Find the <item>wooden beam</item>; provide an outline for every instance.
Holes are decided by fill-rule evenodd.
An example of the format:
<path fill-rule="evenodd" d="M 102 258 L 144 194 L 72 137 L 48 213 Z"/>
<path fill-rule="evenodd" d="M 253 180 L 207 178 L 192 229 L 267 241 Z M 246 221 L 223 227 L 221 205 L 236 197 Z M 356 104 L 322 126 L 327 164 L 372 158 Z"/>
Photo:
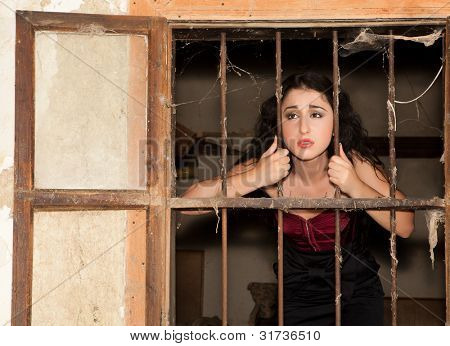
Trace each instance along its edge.
<path fill-rule="evenodd" d="M 63 209 L 70 210 L 92 210 L 113 209 L 117 210 L 122 209 L 142 209 L 147 207 L 150 203 L 150 197 L 147 191 L 133 190 L 55 190 L 40 189 L 30 191 L 22 190 L 16 191 L 17 198 L 21 200 L 31 201 L 34 208 L 42 210 L 59 210 Z M 155 199 L 153 202 L 158 203 Z"/>
<path fill-rule="evenodd" d="M 19 190 L 29 191 L 33 189 L 34 155 L 34 50 L 35 39 L 34 30 L 30 23 L 17 14 L 16 19 L 16 64 L 15 69 L 16 73 L 15 88 L 15 153 L 14 164 L 15 176 L 13 230 L 13 259 L 11 325 L 31 325 L 32 288 L 33 244 L 33 214 L 31 201 L 19 198 L 18 194 Z"/>
<path fill-rule="evenodd" d="M 150 204 L 147 216 L 147 229 L 146 294 L 146 325 L 169 325 L 170 291 L 170 258 L 171 212 L 166 203 L 172 192 L 171 153 L 172 144 L 170 140 L 172 135 L 171 122 L 171 58 L 171 35 L 167 22 L 164 18 L 151 18 L 149 34 L 148 101 L 147 132 L 147 187 L 150 194 Z M 156 204 L 151 202 L 155 200 L 159 202 Z"/>
<path fill-rule="evenodd" d="M 35 31 L 48 31 L 88 33 L 94 33 L 98 32 L 115 34 L 122 33 L 138 34 L 147 35 L 149 24 L 149 17 L 143 16 L 111 15 L 86 14 L 78 13 L 47 12 L 31 11 L 16 11 L 17 17 L 19 17 L 33 26 Z"/>

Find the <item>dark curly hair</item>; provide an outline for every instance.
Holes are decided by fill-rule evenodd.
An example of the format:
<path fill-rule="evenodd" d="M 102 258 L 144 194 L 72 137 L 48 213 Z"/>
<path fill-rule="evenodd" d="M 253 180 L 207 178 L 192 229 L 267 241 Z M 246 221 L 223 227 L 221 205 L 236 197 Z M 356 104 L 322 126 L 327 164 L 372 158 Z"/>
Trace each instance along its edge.
<path fill-rule="evenodd" d="M 351 104 L 349 97 L 346 92 L 340 90 L 339 97 L 339 135 L 344 151 L 351 161 L 354 163 L 352 149 L 361 160 L 368 160 L 373 167 L 380 166 L 384 175 L 384 165 L 377 156 L 371 147 L 368 142 L 368 131 L 362 127 L 360 115 L 355 112 Z M 264 152 L 268 149 L 273 142 L 274 137 L 277 133 L 277 103 L 276 96 L 272 96 L 261 104 L 260 113 L 255 128 L 255 136 L 250 144 L 250 148 L 244 152 L 244 153 L 236 163 L 242 163 L 251 159 L 259 159 Z M 332 108 L 333 106 L 333 85 L 330 79 L 322 73 L 312 71 L 308 71 L 300 74 L 292 74 L 283 81 L 282 86 L 283 95 L 281 101 L 288 94 L 291 89 L 310 89 L 321 93 L 325 96 Z M 331 141 L 327 149 L 328 157 L 331 157 L 334 153 L 333 141 Z M 283 142 L 281 146 L 286 147 Z"/>

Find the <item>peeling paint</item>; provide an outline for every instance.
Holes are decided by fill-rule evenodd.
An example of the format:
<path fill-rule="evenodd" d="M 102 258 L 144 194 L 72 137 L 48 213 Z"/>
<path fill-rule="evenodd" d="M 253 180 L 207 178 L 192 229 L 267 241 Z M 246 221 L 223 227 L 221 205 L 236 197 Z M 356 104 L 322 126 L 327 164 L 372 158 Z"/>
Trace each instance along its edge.
<path fill-rule="evenodd" d="M 74 0 L 70 1 L 58 0 L 2 0 L 0 7 L 0 80 L 0 103 L 3 107 L 0 116 L 0 246 L 0 325 L 9 325 L 11 310 L 12 260 L 12 245 L 13 223 L 12 219 L 14 174 L 13 164 L 14 150 L 14 134 L 15 60 L 14 56 L 15 46 L 15 10 L 57 12 L 72 12 L 106 14 L 118 14 L 127 12 L 128 0 Z M 48 42 L 47 49 L 36 58 L 36 69 L 41 68 L 42 58 L 47 64 L 46 77 L 51 84 L 59 71 L 59 66 L 65 66 L 67 62 L 56 60 L 56 49 L 59 44 L 57 35 L 47 33 L 47 37 L 54 38 Z M 40 94 L 40 106 L 47 110 L 50 106 L 50 95 Z M 36 92 L 47 93 L 51 86 Z M 101 323 L 106 323 L 101 315 Z M 81 316 L 82 320 L 88 316 Z"/>
<path fill-rule="evenodd" d="M 78 33 L 86 33 L 90 35 L 101 35 L 105 34 L 106 30 L 104 26 L 94 24 L 90 24 L 88 25 L 83 25 L 79 27 Z"/>
<path fill-rule="evenodd" d="M 12 167 L 9 168 L 5 170 L 1 171 L 0 172 L 0 206 L 6 206 L 10 208 L 12 208 L 13 204 L 13 189 L 14 179 L 13 175 L 14 171 Z"/>
<path fill-rule="evenodd" d="M 11 216 L 11 208 L 7 207 L 8 206 L 3 206 L 0 210 L 0 267 L 1 267 L 11 262 L 12 253 L 11 246 L 10 242 L 5 237 L 7 232 L 12 231 L 13 224 L 13 220 Z"/>
<path fill-rule="evenodd" d="M 0 325 L 10 325 L 11 305 L 11 296 L 12 274 L 12 264 L 13 220 L 11 216 L 11 208 L 4 206 L 0 210 L 0 276 L 1 280 L 0 291 Z"/>
<path fill-rule="evenodd" d="M 0 173 L 4 170 L 8 169 L 12 167 L 13 167 L 14 162 L 12 157 L 10 156 L 5 156 L 2 161 L 2 162 L 0 166 Z"/>

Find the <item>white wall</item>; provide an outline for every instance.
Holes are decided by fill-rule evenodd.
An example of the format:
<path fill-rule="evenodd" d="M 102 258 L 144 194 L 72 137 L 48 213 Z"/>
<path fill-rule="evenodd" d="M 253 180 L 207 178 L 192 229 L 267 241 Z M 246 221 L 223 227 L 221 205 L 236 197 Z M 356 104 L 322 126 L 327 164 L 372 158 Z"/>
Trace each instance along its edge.
<path fill-rule="evenodd" d="M 15 10 L 71 12 L 106 14 L 123 14 L 127 12 L 128 0 L 115 0 L 105 1 L 83 0 L 64 1 L 60 0 L 21 0 L 17 1 L 5 0 L 0 3 L 0 102 L 1 106 L 0 117 L 0 325 L 9 325 L 11 312 L 12 258 L 12 219 L 13 197 L 13 168 L 14 146 L 14 115 L 15 45 Z M 46 58 L 51 59 L 51 52 L 47 52 Z M 54 69 L 59 69 L 56 64 Z"/>

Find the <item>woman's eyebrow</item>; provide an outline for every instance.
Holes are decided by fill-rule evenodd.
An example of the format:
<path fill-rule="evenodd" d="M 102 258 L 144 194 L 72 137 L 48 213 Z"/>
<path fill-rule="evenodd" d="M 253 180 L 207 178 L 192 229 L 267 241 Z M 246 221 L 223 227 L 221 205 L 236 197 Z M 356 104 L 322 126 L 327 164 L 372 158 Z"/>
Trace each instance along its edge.
<path fill-rule="evenodd" d="M 310 104 L 309 107 L 310 108 L 319 108 L 325 111 L 326 111 L 326 109 L 320 106 L 316 105 L 314 105 Z"/>
<path fill-rule="evenodd" d="M 284 112 L 290 109 L 300 109 L 305 108 L 303 107 L 305 106 L 301 107 L 298 105 L 294 105 L 292 106 L 286 107 L 283 112 Z M 322 107 L 317 105 L 309 104 L 309 108 L 319 108 L 325 111 L 326 111 L 326 109 Z"/>

